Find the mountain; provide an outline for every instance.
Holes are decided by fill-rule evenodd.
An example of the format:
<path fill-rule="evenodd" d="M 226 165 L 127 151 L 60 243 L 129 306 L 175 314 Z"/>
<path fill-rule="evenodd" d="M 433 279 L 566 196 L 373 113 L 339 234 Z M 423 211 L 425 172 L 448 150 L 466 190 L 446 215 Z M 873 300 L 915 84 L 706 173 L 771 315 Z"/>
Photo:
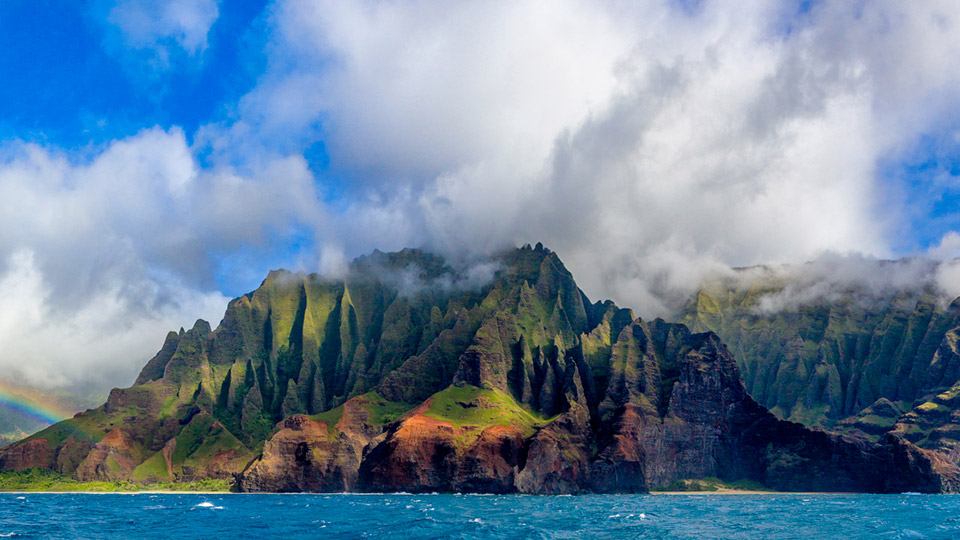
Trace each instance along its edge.
<path fill-rule="evenodd" d="M 113 389 L 106 403 L 0 450 L 0 469 L 43 467 L 81 479 L 150 481 L 232 477 L 242 491 L 460 491 L 512 493 L 643 492 L 689 478 L 717 477 L 728 481 L 752 480 L 780 490 L 955 492 L 960 486 L 960 469 L 940 455 L 890 433 L 873 441 L 821 431 L 775 417 L 746 393 L 735 359 L 717 335 L 660 320 L 644 321 L 609 301 L 590 303 L 555 253 L 538 244 L 505 252 L 470 267 L 452 266 L 442 258 L 416 249 L 357 258 L 342 278 L 273 271 L 256 291 L 231 301 L 217 329 L 200 320 L 189 330 L 172 332 L 129 389 Z"/>
<path fill-rule="evenodd" d="M 955 462 L 959 459 L 955 448 L 960 440 L 960 349 L 960 299 L 946 304 L 933 291 L 920 288 L 875 290 L 853 284 L 821 294 L 800 294 L 797 280 L 775 277 L 767 272 L 746 272 L 738 278 L 712 282 L 702 287 L 683 309 L 678 320 L 696 331 L 714 331 L 727 343 L 742 372 L 748 394 L 780 417 L 810 425 L 825 427 L 875 440 L 890 432 L 924 448 L 936 450 Z M 903 262 L 877 262 L 875 272 L 883 271 L 882 265 L 907 264 Z M 793 295 L 801 300 L 783 303 L 784 298 Z"/>

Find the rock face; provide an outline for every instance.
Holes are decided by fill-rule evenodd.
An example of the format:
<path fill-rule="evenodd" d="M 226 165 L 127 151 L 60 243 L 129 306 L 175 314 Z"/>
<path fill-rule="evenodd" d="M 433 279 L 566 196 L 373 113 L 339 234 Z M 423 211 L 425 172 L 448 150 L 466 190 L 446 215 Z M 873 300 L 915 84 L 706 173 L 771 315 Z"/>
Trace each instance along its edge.
<path fill-rule="evenodd" d="M 52 458 L 50 449 L 48 443 L 45 439 L 33 439 L 11 446 L 0 453 L 0 469 L 7 470 L 23 470 L 33 468 L 47 468 L 51 462 Z"/>
<path fill-rule="evenodd" d="M 104 480 L 113 481 L 128 478 L 137 464 L 133 449 L 133 442 L 128 435 L 117 427 L 98 442 L 93 447 L 80 464 L 75 473 L 77 479 L 82 481 L 97 480 Z"/>
<path fill-rule="evenodd" d="M 353 491 L 357 489 L 357 475 L 364 448 L 380 431 L 380 427 L 368 423 L 370 415 L 364 406 L 368 404 L 368 398 L 361 396 L 347 401 L 342 407 L 342 417 L 334 425 L 302 415 L 294 415 L 281 422 L 275 435 L 266 442 L 261 457 L 243 472 L 239 479 L 239 488 L 244 491 L 295 492 L 309 491 L 320 492 Z"/>
<path fill-rule="evenodd" d="M 875 442 L 890 441 L 889 435 L 935 453 L 937 462 L 960 463 L 960 332 L 960 298 L 948 304 L 932 290 L 873 289 L 855 284 L 823 294 L 824 286 L 812 288 L 795 280 L 803 273 L 779 274 L 749 268 L 740 279 L 706 285 L 684 308 L 680 320 L 697 331 L 716 331 L 729 346 L 744 374 L 746 388 L 755 399 L 781 417 L 834 430 Z M 912 264 L 900 261 L 872 263 L 879 267 Z"/>
<path fill-rule="evenodd" d="M 440 258 L 413 249 L 355 260 L 345 278 L 336 282 L 314 275 L 273 272 L 259 289 L 231 302 L 217 330 L 200 320 L 190 331 L 170 332 L 160 352 L 148 362 L 132 388 L 113 391 L 107 403 L 0 451 L 0 467 L 14 470 L 38 465 L 83 479 L 150 481 L 235 476 L 238 490 L 249 491 L 457 491 L 513 493 L 643 492 L 689 478 L 750 479 L 778 489 L 858 491 L 954 491 L 957 487 L 958 469 L 949 461 L 894 434 L 875 441 L 849 439 L 776 418 L 747 394 L 733 357 L 715 333 L 693 333 L 684 325 L 641 320 L 610 302 L 590 303 L 555 254 L 539 245 L 505 252 L 474 268 L 453 268 Z M 477 275 L 491 274 L 479 285 Z"/>
<path fill-rule="evenodd" d="M 953 386 L 960 377 L 960 356 L 956 346 L 960 323 L 960 301 L 943 306 L 932 293 L 892 291 L 882 293 L 853 287 L 827 296 L 810 295 L 805 301 L 786 302 L 782 300 L 795 293 L 795 283 L 761 273 L 730 283 L 713 283 L 704 287 L 683 307 L 679 320 L 696 331 L 714 331 L 729 345 L 741 368 L 748 393 L 779 416 L 807 424 L 832 427 L 843 420 L 857 415 L 883 398 L 904 411 Z"/>
<path fill-rule="evenodd" d="M 360 469 L 363 489 L 374 491 L 391 491 L 402 490 L 414 492 L 430 491 L 507 493 L 515 491 L 514 480 L 523 444 L 522 433 L 513 426 L 494 425 L 485 428 L 468 443 L 462 441 L 469 436 L 468 430 L 419 414 L 414 414 L 403 421 L 380 442 L 371 448 Z"/>
<path fill-rule="evenodd" d="M 560 388 L 565 411 L 553 419 L 530 417 L 524 423 L 523 410 L 507 393 L 470 386 L 453 387 L 424 402 L 370 442 L 360 463 L 357 489 L 376 491 L 441 491 L 511 493 L 643 492 L 687 478 L 751 479 L 782 490 L 898 492 L 908 490 L 931 492 L 954 491 L 960 488 L 960 473 L 954 465 L 895 436 L 877 443 L 814 430 L 777 418 L 749 397 L 740 380 L 736 363 L 715 334 L 692 334 L 685 328 L 658 320 L 648 324 L 637 320 L 624 327 L 610 349 L 611 362 L 605 398 L 591 405 L 576 363 L 586 361 L 572 353 L 562 371 L 572 373 Z M 496 409 L 503 423 L 485 426 L 483 410 Z M 245 484 L 246 488 L 270 490 L 277 486 Z"/>

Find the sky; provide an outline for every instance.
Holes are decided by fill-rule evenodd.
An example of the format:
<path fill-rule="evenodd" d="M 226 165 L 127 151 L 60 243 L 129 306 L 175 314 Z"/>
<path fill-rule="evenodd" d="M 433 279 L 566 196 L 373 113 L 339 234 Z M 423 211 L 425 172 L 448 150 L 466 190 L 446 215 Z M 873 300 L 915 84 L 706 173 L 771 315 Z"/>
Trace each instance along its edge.
<path fill-rule="evenodd" d="M 254 289 L 273 267 L 335 274 L 351 258 L 372 251 L 421 246 L 464 261 L 502 248 L 540 241 L 560 254 L 590 298 L 611 298 L 645 316 L 666 314 L 706 276 L 740 266 L 826 260 L 825 266 L 905 256 L 947 261 L 960 255 L 960 14 L 953 1 L 848 0 L 444 1 L 13 0 L 0 5 L 0 371 L 13 382 L 50 388 L 92 388 L 129 384 L 169 331 L 201 319 L 218 322 L 229 299 Z M 960 269 L 938 272 L 922 264 L 925 278 L 960 295 Z"/>

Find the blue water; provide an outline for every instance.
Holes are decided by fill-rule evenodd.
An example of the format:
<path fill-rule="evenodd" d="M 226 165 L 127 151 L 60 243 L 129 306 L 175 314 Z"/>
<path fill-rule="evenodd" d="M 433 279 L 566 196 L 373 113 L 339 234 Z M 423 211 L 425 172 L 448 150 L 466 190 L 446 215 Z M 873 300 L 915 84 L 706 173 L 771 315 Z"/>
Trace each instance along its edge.
<path fill-rule="evenodd" d="M 0 537 L 23 538 L 206 538 L 229 537 L 417 538 L 779 538 L 960 538 L 960 497 L 913 495 L 712 495 L 583 496 L 571 497 L 443 495 L 322 495 L 10 494 L 0 494 Z"/>

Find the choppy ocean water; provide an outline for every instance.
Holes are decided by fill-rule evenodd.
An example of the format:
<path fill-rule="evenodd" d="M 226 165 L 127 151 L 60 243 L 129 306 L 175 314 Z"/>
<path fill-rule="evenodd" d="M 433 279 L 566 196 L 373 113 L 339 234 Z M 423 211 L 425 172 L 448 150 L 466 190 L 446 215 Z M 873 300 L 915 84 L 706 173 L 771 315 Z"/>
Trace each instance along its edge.
<path fill-rule="evenodd" d="M 116 494 L 0 494 L 0 538 L 222 538 L 226 537 L 427 538 L 633 538 L 960 538 L 960 497 L 916 495 L 697 495 L 589 496 L 372 495 Z"/>

